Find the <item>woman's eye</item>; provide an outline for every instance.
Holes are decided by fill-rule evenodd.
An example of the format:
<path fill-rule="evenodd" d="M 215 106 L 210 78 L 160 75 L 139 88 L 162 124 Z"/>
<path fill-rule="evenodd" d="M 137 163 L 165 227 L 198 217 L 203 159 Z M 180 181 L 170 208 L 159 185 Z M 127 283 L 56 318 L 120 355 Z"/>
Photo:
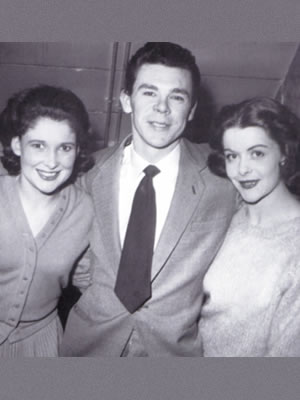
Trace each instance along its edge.
<path fill-rule="evenodd" d="M 225 153 L 225 159 L 228 161 L 232 161 L 236 158 L 236 154 L 231 153 L 227 153 L 226 155 Z"/>
<path fill-rule="evenodd" d="M 73 148 L 73 146 L 69 145 L 62 145 L 61 148 L 64 152 L 68 152 L 72 150 Z"/>
<path fill-rule="evenodd" d="M 255 158 L 260 158 L 264 157 L 265 153 L 259 150 L 256 150 L 252 152 L 252 157 Z"/>

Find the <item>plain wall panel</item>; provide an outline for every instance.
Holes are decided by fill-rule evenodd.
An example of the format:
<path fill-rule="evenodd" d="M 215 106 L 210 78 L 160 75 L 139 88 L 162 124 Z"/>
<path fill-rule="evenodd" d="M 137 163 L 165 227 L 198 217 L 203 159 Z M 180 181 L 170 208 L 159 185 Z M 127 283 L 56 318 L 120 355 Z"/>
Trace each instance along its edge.
<path fill-rule="evenodd" d="M 202 74 L 216 76 L 245 77 L 275 79 L 281 79 L 286 73 L 297 49 L 297 43 L 224 43 L 220 45 L 204 46 L 194 49 L 193 51 Z"/>
<path fill-rule="evenodd" d="M 0 64 L 19 64 L 52 66 L 71 67 L 102 69 L 110 69 L 113 49 L 113 43 L 86 44 L 72 43 L 57 43 L 3 43 L 0 47 Z"/>
<path fill-rule="evenodd" d="M 38 65 L 42 64 L 43 60 L 43 43 L 30 43 L 1 43 L 0 48 L 0 64 L 23 64 Z"/>
<path fill-rule="evenodd" d="M 280 84 L 280 80 L 274 80 L 242 78 L 229 77 L 203 76 L 203 85 L 208 95 L 208 97 L 213 104 L 216 104 L 217 108 L 227 104 L 236 103 L 244 100 L 247 98 L 258 96 L 267 96 L 274 97 Z"/>
<path fill-rule="evenodd" d="M 65 87 L 75 92 L 81 99 L 89 110 L 105 110 L 107 105 L 108 87 L 110 72 L 102 70 L 87 70 L 67 69 L 48 67 L 33 66 L 7 65 L 0 65 L 1 87 L 1 92 L 0 107 L 2 108 L 8 97 L 13 93 L 21 89 L 40 84 L 47 84 Z"/>
<path fill-rule="evenodd" d="M 104 129 L 106 118 L 106 113 L 100 112 L 98 111 L 94 112 L 89 112 L 90 123 L 93 133 L 98 137 L 100 141 L 103 141 L 104 139 Z"/>
<path fill-rule="evenodd" d="M 283 83 L 278 97 L 281 101 L 300 117 L 300 50 L 299 46 L 297 51 L 288 73 Z"/>

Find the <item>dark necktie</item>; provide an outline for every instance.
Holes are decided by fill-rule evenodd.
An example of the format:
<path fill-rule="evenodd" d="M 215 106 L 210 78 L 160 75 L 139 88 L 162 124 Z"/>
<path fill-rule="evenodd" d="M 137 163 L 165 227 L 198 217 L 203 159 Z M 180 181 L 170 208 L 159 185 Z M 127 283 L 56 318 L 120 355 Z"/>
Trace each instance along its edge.
<path fill-rule="evenodd" d="M 144 169 L 145 175 L 136 190 L 133 202 L 124 242 L 116 283 L 115 288 L 115 293 L 130 313 L 132 313 L 142 305 L 145 301 L 151 297 L 151 269 L 154 243 L 156 220 L 156 208 L 155 193 L 152 178 L 160 172 L 156 166 L 150 165 Z"/>

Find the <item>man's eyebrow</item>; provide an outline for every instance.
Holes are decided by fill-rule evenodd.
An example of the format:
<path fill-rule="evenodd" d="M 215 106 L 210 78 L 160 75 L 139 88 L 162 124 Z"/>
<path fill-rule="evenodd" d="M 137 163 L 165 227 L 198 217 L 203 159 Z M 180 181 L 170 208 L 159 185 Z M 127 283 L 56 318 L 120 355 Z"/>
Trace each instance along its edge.
<path fill-rule="evenodd" d="M 188 96 L 186 97 L 190 97 L 190 95 L 189 91 L 185 90 L 187 89 L 176 88 L 172 90 L 172 93 L 182 94 Z"/>
<path fill-rule="evenodd" d="M 158 89 L 155 85 L 143 83 L 144 84 L 141 84 L 138 88 L 138 90 L 143 89 L 147 89 L 158 90 Z"/>
<path fill-rule="evenodd" d="M 138 90 L 144 89 L 148 89 L 158 91 L 158 87 L 154 85 L 145 83 L 142 83 L 138 88 Z M 185 89 L 178 88 L 174 88 L 172 91 L 172 93 L 180 94 L 184 95 L 188 97 L 190 97 L 190 93 Z"/>

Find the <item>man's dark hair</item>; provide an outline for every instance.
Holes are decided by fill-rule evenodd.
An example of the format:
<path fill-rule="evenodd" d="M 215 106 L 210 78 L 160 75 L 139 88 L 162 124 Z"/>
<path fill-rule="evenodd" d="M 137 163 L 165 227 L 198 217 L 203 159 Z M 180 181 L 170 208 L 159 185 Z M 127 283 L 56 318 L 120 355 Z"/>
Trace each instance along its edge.
<path fill-rule="evenodd" d="M 132 94 L 133 87 L 140 67 L 145 64 L 159 64 L 167 66 L 181 68 L 190 71 L 192 80 L 192 105 L 196 102 L 201 79 L 199 70 L 195 58 L 190 51 L 180 46 L 180 45 L 168 42 L 148 42 L 135 53 L 131 58 L 126 69 L 125 80 L 125 91 L 128 95 Z"/>

